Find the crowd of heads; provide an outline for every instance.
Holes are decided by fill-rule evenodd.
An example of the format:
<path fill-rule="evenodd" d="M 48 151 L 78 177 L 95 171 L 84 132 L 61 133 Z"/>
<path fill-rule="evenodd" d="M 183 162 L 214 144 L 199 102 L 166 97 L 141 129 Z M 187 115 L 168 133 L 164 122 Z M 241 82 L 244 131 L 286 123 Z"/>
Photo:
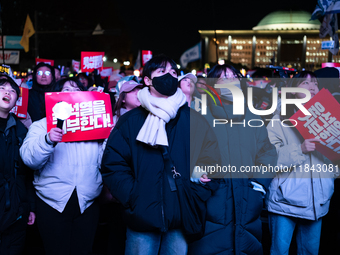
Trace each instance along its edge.
<path fill-rule="evenodd" d="M 155 56 L 144 66 L 141 77 L 137 77 L 133 75 L 128 76 L 123 72 L 113 75 L 109 78 L 103 79 L 98 74 L 90 73 L 75 73 L 73 77 L 69 77 L 61 74 L 60 68 L 44 63 L 37 64 L 33 70 L 24 81 L 28 83 L 31 82 L 33 86 L 41 90 L 53 92 L 62 91 L 96 91 L 98 86 L 103 87 L 105 93 L 115 93 L 116 104 L 114 110 L 119 116 L 120 108 L 130 109 L 139 106 L 137 95 L 138 91 L 147 86 L 152 96 L 167 97 L 172 95 L 176 92 L 176 88 L 170 84 L 166 84 L 162 87 L 157 84 L 164 84 L 163 78 L 167 75 L 173 77 L 167 81 L 177 83 L 177 87 L 180 88 L 187 98 L 189 106 L 195 97 L 199 97 L 203 94 L 214 92 L 219 95 L 228 97 L 226 90 L 215 88 L 215 84 L 221 84 L 234 81 L 246 95 L 247 87 L 256 85 L 250 85 L 249 77 L 244 77 L 239 70 L 229 64 L 217 65 L 213 66 L 204 76 L 190 73 L 179 75 L 180 73 L 175 61 L 167 56 L 162 55 Z M 334 79 L 326 85 L 322 82 L 322 78 L 330 78 L 339 77 L 339 71 L 335 68 L 323 68 L 315 72 L 307 71 L 296 72 L 293 79 L 281 79 L 277 74 L 268 70 L 260 69 L 255 72 L 251 79 L 262 80 L 270 80 L 264 83 L 271 87 L 285 86 L 288 87 L 302 87 L 311 91 L 312 97 L 322 88 L 327 86 L 331 93 L 339 91 L 339 81 Z M 296 94 L 288 93 L 287 98 L 300 98 L 304 96 L 299 93 Z M 10 81 L 12 88 L 16 86 L 15 82 Z M 62 90 L 64 86 L 70 87 L 66 90 Z"/>

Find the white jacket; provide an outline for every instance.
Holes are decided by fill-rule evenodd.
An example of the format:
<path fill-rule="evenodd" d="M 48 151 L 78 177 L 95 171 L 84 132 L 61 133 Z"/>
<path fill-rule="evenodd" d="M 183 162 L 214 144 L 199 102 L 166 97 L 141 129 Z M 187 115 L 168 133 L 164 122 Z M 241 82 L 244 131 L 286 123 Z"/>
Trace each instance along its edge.
<path fill-rule="evenodd" d="M 296 128 L 292 126 L 282 125 L 280 121 L 272 121 L 267 125 L 269 140 L 275 145 L 278 155 L 278 160 L 277 165 L 289 171 L 283 171 L 277 174 L 270 184 L 267 200 L 268 211 L 273 213 L 311 220 L 316 220 L 327 214 L 334 189 L 334 178 L 339 174 L 337 170 L 326 157 L 316 150 L 307 154 L 302 153 L 301 146 L 304 140 Z M 323 171 L 326 167 L 332 166 L 334 171 Z M 279 119 L 279 115 L 275 115 L 273 119 Z"/>
<path fill-rule="evenodd" d="M 92 204 L 95 198 L 99 196 L 102 188 L 102 178 L 99 170 L 101 158 L 100 157 L 102 148 L 102 144 L 96 141 L 80 142 L 60 142 L 54 147 L 46 142 L 45 137 L 47 130 L 46 118 L 37 121 L 32 124 L 20 150 L 20 154 L 25 164 L 35 171 L 33 183 L 37 194 L 45 203 L 62 213 L 74 189 L 76 189 L 81 213 Z"/>

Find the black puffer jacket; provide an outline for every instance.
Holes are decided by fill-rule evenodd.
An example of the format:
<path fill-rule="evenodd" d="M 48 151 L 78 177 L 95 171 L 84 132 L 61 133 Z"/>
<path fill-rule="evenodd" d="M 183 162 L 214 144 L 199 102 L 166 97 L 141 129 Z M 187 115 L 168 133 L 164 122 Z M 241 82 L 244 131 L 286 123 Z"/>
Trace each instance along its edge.
<path fill-rule="evenodd" d="M 263 253 L 261 241 L 262 231 L 260 216 L 263 206 L 263 196 L 261 192 L 253 189 L 252 181 L 261 185 L 266 190 L 274 174 L 248 171 L 251 167 L 265 165 L 277 166 L 277 155 L 275 147 L 270 143 L 265 126 L 253 127 L 248 124 L 250 120 L 261 120 L 261 117 L 253 114 L 246 108 L 245 115 L 233 115 L 233 105 L 215 106 L 213 101 L 208 97 L 207 116 L 208 123 L 212 125 L 214 119 L 228 120 L 228 124 L 218 125 L 212 128 L 218 138 L 219 147 L 221 152 L 222 166 L 233 167 L 233 171 L 227 171 L 216 174 L 220 179 L 220 184 L 219 188 L 207 202 L 208 212 L 205 233 L 203 238 L 189 245 L 189 250 L 188 254 L 199 255 L 217 254 L 260 255 Z"/>
<path fill-rule="evenodd" d="M 1 150 L 0 163 L 0 233 L 5 230 L 21 218 L 27 221 L 29 211 L 34 211 L 34 194 L 32 181 L 33 179 L 33 172 L 23 164 L 19 154 L 19 149 L 27 133 L 26 127 L 12 114 L 10 114 L 7 121 L 7 126 L 4 131 L 5 132 L 0 131 L 0 146 Z"/>
<path fill-rule="evenodd" d="M 164 162 L 160 149 L 149 146 L 136 140 L 137 136 L 147 117 L 149 112 L 142 107 L 138 107 L 121 116 L 113 131 L 111 133 L 104 152 L 101 169 L 104 182 L 111 192 L 113 196 L 119 200 L 125 208 L 125 215 L 128 227 L 136 231 L 166 231 L 169 229 L 174 229 L 181 228 L 181 220 L 179 208 L 179 204 L 176 192 L 171 192 L 169 183 L 164 168 Z M 218 160 L 218 147 L 213 133 L 205 120 L 199 124 L 195 122 L 193 116 L 200 117 L 194 110 L 191 117 L 189 107 L 185 105 L 178 110 L 176 117 L 166 124 L 166 131 L 168 136 L 170 156 L 178 172 L 180 172 L 186 184 L 189 185 L 190 180 L 190 158 L 194 160 L 197 164 L 201 165 L 204 163 L 198 161 L 210 159 L 215 165 Z M 196 132 L 195 148 L 190 149 L 190 136 L 195 134 L 191 132 Z M 194 131 L 190 129 L 190 120 L 193 127 Z"/>

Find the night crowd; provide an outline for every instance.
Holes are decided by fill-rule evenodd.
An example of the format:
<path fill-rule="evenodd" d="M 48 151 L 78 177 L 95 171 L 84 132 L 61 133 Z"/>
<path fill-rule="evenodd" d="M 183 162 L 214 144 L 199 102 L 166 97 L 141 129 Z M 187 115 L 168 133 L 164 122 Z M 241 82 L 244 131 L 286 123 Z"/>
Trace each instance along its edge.
<path fill-rule="evenodd" d="M 174 60 L 164 55 L 157 55 L 150 59 L 143 68 L 140 77 L 119 73 L 103 80 L 98 73 L 79 73 L 72 77 L 61 75 L 59 69 L 40 62 L 21 86 L 29 89 L 27 118 L 21 119 L 10 112 L 20 95 L 20 88 L 8 74 L 0 74 L 0 254 L 127 254 L 205 254 L 319 254 L 324 247 L 331 248 L 332 252 L 323 254 L 337 254 L 340 235 L 339 187 L 337 183 L 338 171 L 295 171 L 301 166 L 309 168 L 323 165 L 336 170 L 339 162 L 330 160 L 316 149 L 321 137 L 305 139 L 293 125 L 282 121 L 291 117 L 299 110 L 295 104 L 287 105 L 287 111 L 283 114 L 280 108 L 280 94 L 282 87 L 308 89 L 312 98 L 323 88 L 327 88 L 336 100 L 340 100 L 339 69 L 327 67 L 314 71 L 299 71 L 287 77 L 263 74 L 260 70 L 251 77 L 246 77 L 230 64 L 214 65 L 204 76 L 180 73 Z M 56 126 L 47 131 L 45 92 L 68 92 L 97 91 L 101 86 L 110 96 L 113 115 L 113 125 L 109 137 L 104 140 L 62 142 L 63 130 Z M 254 78 L 266 83 L 266 87 L 258 87 L 254 102 L 261 110 L 269 109 L 274 102 L 264 100 L 265 90 L 278 91 L 277 109 L 266 116 L 255 115 L 244 103 L 244 115 L 233 113 L 234 95 L 224 84 L 234 85 L 246 95 L 250 84 L 255 84 Z M 263 173 L 207 171 L 208 167 L 217 165 L 241 168 L 247 166 L 284 166 L 288 171 Z M 290 99 L 304 99 L 305 93 L 292 91 L 285 95 Z M 242 125 L 255 119 L 263 119 L 266 125 Z M 216 118 L 229 124 L 214 125 Z M 339 123 L 328 119 L 326 125 Z M 231 121 L 239 125 L 230 125 Z"/>

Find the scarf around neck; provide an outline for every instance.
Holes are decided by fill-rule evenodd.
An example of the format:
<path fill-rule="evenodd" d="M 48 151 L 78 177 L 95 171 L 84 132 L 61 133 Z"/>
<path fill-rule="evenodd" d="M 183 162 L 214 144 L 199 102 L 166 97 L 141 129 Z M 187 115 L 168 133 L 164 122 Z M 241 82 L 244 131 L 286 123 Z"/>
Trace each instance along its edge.
<path fill-rule="evenodd" d="M 175 94 L 167 98 L 158 98 L 151 95 L 147 86 L 138 92 L 137 96 L 140 102 L 142 107 L 149 111 L 149 113 L 141 129 L 140 130 L 136 139 L 151 146 L 160 145 L 168 146 L 167 134 L 165 129 L 165 125 L 172 119 L 176 117 L 178 109 L 186 103 L 186 97 L 180 88 L 178 88 Z"/>

